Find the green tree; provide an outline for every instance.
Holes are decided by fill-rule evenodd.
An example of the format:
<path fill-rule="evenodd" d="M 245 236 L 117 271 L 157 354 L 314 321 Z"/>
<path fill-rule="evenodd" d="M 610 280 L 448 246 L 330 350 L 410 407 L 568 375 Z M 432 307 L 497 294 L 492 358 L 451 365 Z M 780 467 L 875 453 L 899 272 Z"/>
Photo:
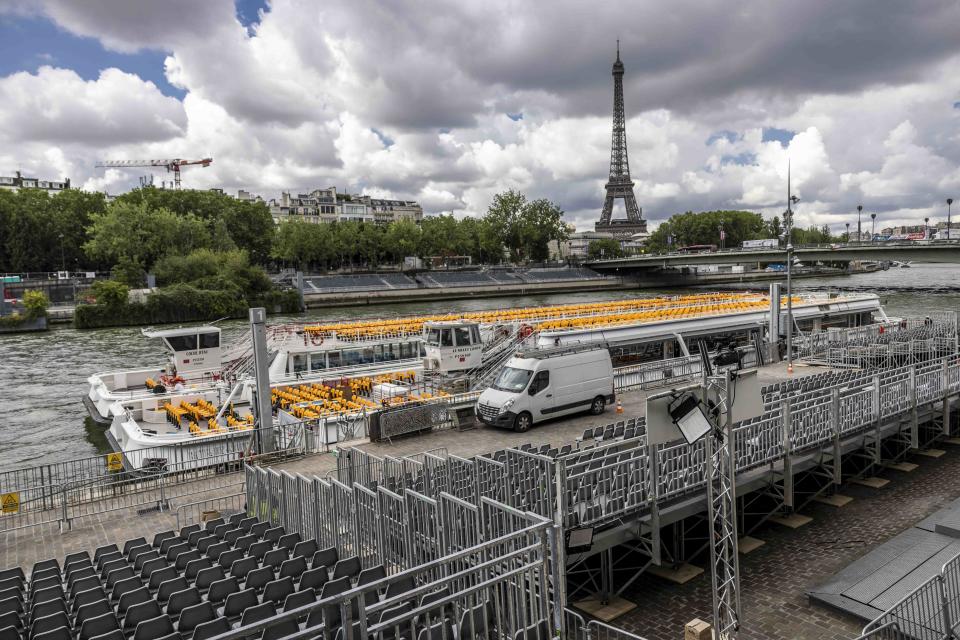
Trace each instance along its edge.
<path fill-rule="evenodd" d="M 612 238 L 602 238 L 589 242 L 587 249 L 587 257 L 592 260 L 603 258 L 616 258 L 623 257 L 623 251 L 620 242 Z"/>
<path fill-rule="evenodd" d="M 113 280 L 96 280 L 89 291 L 97 303 L 105 306 L 109 308 L 120 308 L 127 304 L 129 289 L 124 283 Z"/>
<path fill-rule="evenodd" d="M 197 248 L 209 246 L 211 239 L 203 220 L 191 214 L 179 215 L 168 209 L 162 208 L 151 209 L 144 203 L 137 204 L 119 200 L 110 204 L 104 213 L 91 214 L 90 238 L 83 248 L 92 259 L 114 264 L 125 258 L 144 266 L 150 267 L 160 258 L 171 253 L 185 253 Z"/>
<path fill-rule="evenodd" d="M 34 320 L 41 317 L 45 317 L 50 303 L 47 297 L 42 291 L 36 290 L 28 290 L 24 292 L 22 301 L 25 309 L 25 315 L 27 320 Z"/>
<path fill-rule="evenodd" d="M 402 220 L 391 223 L 388 227 L 383 237 L 383 241 L 386 254 L 396 263 L 401 263 L 406 256 L 416 256 L 421 242 L 421 227 L 409 220 Z"/>
<path fill-rule="evenodd" d="M 745 211 L 724 211 L 689 212 L 674 215 L 655 230 L 648 241 L 648 246 L 655 251 L 663 251 L 689 245 L 706 244 L 720 245 L 720 232 L 721 226 L 725 234 L 724 244 L 728 247 L 737 246 L 745 240 L 764 238 L 767 234 L 767 229 L 761 214 Z M 667 242 L 670 237 L 673 242 Z"/>
<path fill-rule="evenodd" d="M 210 237 L 219 239 L 203 244 L 223 250 L 238 248 L 245 249 L 255 263 L 264 264 L 269 260 L 274 234 L 274 225 L 266 203 L 241 201 L 224 194 L 212 191 L 183 189 L 173 190 L 146 187 L 133 190 L 118 197 L 117 202 L 145 206 L 150 210 L 165 209 L 181 217 L 194 217 L 204 222 Z M 224 244 L 224 232 L 232 240 L 234 247 Z"/>
<path fill-rule="evenodd" d="M 549 241 L 565 241 L 569 235 L 566 225 L 563 221 L 563 211 L 555 204 L 545 199 L 539 199 L 531 202 L 523 207 L 520 220 L 522 244 L 519 252 L 523 257 L 536 261 L 546 261 L 549 257 Z"/>
<path fill-rule="evenodd" d="M 491 231 L 502 245 L 509 253 L 511 261 L 516 263 L 521 261 L 523 253 L 522 213 L 527 201 L 525 196 L 517 191 L 509 190 L 505 192 L 496 194 L 488 209 L 485 219 L 490 226 Z"/>

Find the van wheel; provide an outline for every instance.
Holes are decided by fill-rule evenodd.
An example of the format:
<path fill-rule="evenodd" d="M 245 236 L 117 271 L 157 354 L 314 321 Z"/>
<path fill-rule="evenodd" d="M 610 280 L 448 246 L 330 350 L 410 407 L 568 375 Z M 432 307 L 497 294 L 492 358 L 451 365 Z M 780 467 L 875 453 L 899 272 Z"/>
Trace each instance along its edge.
<path fill-rule="evenodd" d="M 601 396 L 597 396 L 591 404 L 590 411 L 591 414 L 596 415 L 603 413 L 605 406 L 605 398 Z"/>
<path fill-rule="evenodd" d="M 525 411 L 516 416 L 515 420 L 514 429 L 517 432 L 522 433 L 528 431 L 531 425 L 531 415 Z"/>

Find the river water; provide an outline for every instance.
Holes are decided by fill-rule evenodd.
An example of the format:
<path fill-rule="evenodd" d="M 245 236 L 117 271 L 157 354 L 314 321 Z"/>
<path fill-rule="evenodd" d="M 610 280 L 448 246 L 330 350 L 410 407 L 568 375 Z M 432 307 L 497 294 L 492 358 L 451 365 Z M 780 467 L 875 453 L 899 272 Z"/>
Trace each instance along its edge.
<path fill-rule="evenodd" d="M 0 427 L 0 471 L 91 456 L 110 450 L 101 428 L 85 419 L 86 413 L 80 399 L 87 391 L 86 377 L 94 373 L 162 365 L 167 357 L 156 341 L 144 338 L 136 327 L 79 331 L 58 325 L 50 332 L 0 336 L 0 404 L 4 417 Z M 887 314 L 897 316 L 923 315 L 932 310 L 960 310 L 960 266 L 930 264 L 837 278 L 802 279 L 795 282 L 796 290 L 831 290 L 873 292 L 881 295 Z M 306 316 L 269 318 L 271 323 L 287 320 L 334 320 L 517 307 L 630 298 L 680 292 L 643 290 L 638 292 L 618 291 L 384 305 L 372 307 L 313 309 Z M 249 329 L 245 321 L 224 322 L 224 339 L 228 343 Z M 766 290 L 766 284 L 760 284 L 744 288 Z M 710 290 L 728 288 L 716 284 Z"/>

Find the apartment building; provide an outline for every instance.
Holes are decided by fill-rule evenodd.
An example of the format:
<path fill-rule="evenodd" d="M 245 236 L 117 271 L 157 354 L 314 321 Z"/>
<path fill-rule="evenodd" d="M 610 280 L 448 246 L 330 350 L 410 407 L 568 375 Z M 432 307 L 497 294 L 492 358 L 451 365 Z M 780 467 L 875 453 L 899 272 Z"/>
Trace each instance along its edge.
<path fill-rule="evenodd" d="M 283 192 L 279 199 L 272 199 L 268 203 L 272 217 L 276 223 L 288 220 L 301 220 L 314 223 L 326 223 L 351 220 L 385 225 L 398 220 L 410 220 L 419 224 L 423 216 L 422 206 L 413 201 L 392 200 L 373 198 L 369 196 L 338 193 L 335 187 L 316 189 L 307 194 L 298 194 L 294 196 L 288 192 Z"/>

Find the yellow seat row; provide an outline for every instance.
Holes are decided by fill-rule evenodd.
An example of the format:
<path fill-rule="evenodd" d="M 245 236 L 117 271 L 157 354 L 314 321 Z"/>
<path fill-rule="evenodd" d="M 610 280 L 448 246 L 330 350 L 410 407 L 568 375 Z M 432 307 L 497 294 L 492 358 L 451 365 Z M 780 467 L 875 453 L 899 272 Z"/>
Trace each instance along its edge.
<path fill-rule="evenodd" d="M 756 294 L 732 293 L 709 293 L 684 296 L 673 296 L 601 302 L 462 313 L 458 314 L 441 314 L 415 317 L 335 323 L 305 326 L 304 331 L 308 333 L 354 339 L 369 337 L 384 337 L 413 335 L 421 333 L 424 322 L 450 321 L 464 319 L 487 323 L 518 321 L 537 321 L 580 316 L 614 314 L 627 311 L 678 308 L 736 301 L 753 302 L 765 302 L 764 297 Z"/>

